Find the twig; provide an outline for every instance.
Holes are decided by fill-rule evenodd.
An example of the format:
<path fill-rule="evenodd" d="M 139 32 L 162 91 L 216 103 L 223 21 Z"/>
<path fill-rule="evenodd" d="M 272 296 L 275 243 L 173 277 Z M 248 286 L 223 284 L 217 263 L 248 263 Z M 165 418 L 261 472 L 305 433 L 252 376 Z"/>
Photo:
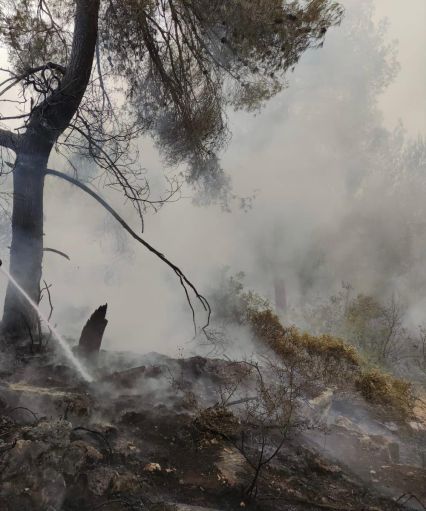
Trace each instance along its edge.
<path fill-rule="evenodd" d="M 44 284 L 44 288 L 41 289 L 40 294 L 41 295 L 44 290 L 46 291 L 48 298 L 48 299 L 50 310 L 48 318 L 48 320 L 49 322 L 51 318 L 53 313 L 54 308 L 53 305 L 50 291 L 51 283 L 49 286 L 45 280 L 43 280 Z"/>
<path fill-rule="evenodd" d="M 44 253 L 45 252 L 50 252 L 55 253 L 59 255 L 60 255 L 66 259 L 70 261 L 70 257 L 65 253 L 59 250 L 51 248 L 43 248 Z"/>
<path fill-rule="evenodd" d="M 79 427 L 75 427 L 72 431 L 84 431 L 90 433 L 95 436 L 99 438 L 103 441 L 107 448 L 107 449 L 108 454 L 111 460 L 113 453 L 113 452 L 110 444 L 106 438 L 103 434 L 95 430 L 93 430 L 80 426 Z"/>
<path fill-rule="evenodd" d="M 26 411 L 32 415 L 36 423 L 38 420 L 38 418 L 35 412 L 34 412 L 28 408 L 20 406 L 10 409 L 7 409 L 6 411 L 9 415 L 15 411 L 19 410 L 23 410 Z"/>

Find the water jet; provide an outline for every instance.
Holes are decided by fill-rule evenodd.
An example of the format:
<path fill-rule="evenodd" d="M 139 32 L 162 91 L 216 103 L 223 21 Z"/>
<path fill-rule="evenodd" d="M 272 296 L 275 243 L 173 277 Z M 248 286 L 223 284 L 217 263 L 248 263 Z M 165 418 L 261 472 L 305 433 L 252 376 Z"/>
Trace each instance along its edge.
<path fill-rule="evenodd" d="M 58 342 L 64 354 L 68 360 L 80 375 L 86 382 L 92 382 L 93 378 L 87 370 L 74 354 L 69 345 L 63 337 L 49 321 L 37 305 L 9 272 L 2 267 L 2 261 L 0 258 L 0 272 L 2 272 L 8 280 L 15 288 L 27 301 L 37 314 L 42 321 L 47 325 Z"/>

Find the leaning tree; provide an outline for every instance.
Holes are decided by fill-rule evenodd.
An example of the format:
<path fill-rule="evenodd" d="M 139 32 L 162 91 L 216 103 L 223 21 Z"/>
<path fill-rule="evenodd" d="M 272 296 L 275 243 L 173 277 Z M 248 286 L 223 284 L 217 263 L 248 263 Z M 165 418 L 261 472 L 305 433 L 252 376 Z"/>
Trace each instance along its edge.
<path fill-rule="evenodd" d="M 208 311 L 208 304 L 179 268 L 132 230 L 98 193 L 82 181 L 81 162 L 85 158 L 96 164 L 100 184 L 119 190 L 134 206 L 143 225 L 145 211 L 178 194 L 180 183 L 172 180 L 167 197 L 153 198 L 137 152 L 139 138 L 148 135 L 154 139 L 167 165 L 184 165 L 186 181 L 225 201 L 229 190 L 228 179 L 220 166 L 217 155 L 228 139 L 226 112 L 229 108 L 254 110 L 283 88 L 287 71 L 295 66 L 303 52 L 309 48 L 321 46 L 327 29 L 341 20 L 342 8 L 331 0 L 0 0 L 0 40 L 8 55 L 9 69 L 1 68 L 0 93 L 1 109 L 0 122 L 1 172 L 13 174 L 12 242 L 10 249 L 10 271 L 34 301 L 39 302 L 43 252 L 43 198 L 45 177 L 49 175 L 68 181 L 90 195 L 110 211 L 131 235 L 172 268 L 183 287 L 191 305 L 191 295 L 198 298 Z M 23 319 L 34 321 L 31 310 L 9 284 L 6 295 L 2 325 L 5 332 L 20 333 Z M 59 153 L 70 170 L 63 173 L 49 167 L 49 159 L 53 153 Z"/>

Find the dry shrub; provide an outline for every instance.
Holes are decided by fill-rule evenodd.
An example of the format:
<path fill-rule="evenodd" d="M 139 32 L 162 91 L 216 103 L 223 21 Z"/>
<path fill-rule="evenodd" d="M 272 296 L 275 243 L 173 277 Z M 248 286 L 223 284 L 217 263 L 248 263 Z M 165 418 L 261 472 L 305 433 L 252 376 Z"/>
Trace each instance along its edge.
<path fill-rule="evenodd" d="M 195 420 L 195 425 L 200 431 L 220 436 L 224 438 L 229 438 L 233 437 L 238 433 L 240 426 L 239 420 L 237 418 L 228 407 L 217 404 L 217 405 L 200 410 L 200 411 Z"/>
<path fill-rule="evenodd" d="M 273 311 L 269 302 L 254 292 L 245 290 L 243 283 L 244 274 L 240 273 L 235 276 L 223 281 L 221 288 L 222 292 L 214 298 L 220 318 L 230 324 L 249 326 L 258 341 L 270 348 L 287 368 L 292 368 L 306 383 L 335 385 L 355 387 L 367 401 L 385 406 L 391 412 L 406 415 L 413 409 L 414 400 L 412 386 L 406 381 L 397 379 L 377 368 L 351 344 L 332 334 L 314 335 L 302 332 L 294 326 L 284 326 Z M 377 308 L 374 301 L 358 297 L 357 301 L 359 313 L 355 314 L 355 308 L 351 309 L 351 321 L 367 316 L 376 318 Z M 390 318 L 388 323 L 397 327 L 399 319 L 397 304 L 393 301 L 383 314 Z M 381 331 L 376 337 L 385 337 L 380 346 L 386 345 L 396 329 L 388 328 Z M 369 333 L 364 328 L 360 334 L 360 339 Z M 346 295 L 342 295 L 337 302 L 341 303 Z M 356 344 L 362 346 L 362 341 Z"/>
<path fill-rule="evenodd" d="M 328 335 L 315 336 L 300 332 L 295 326 L 283 327 L 277 315 L 269 309 L 260 311 L 252 310 L 249 314 L 249 322 L 257 338 L 271 348 L 280 358 L 294 362 L 303 370 L 304 365 L 311 372 L 314 366 L 322 377 L 331 382 L 342 376 L 347 376 L 342 373 L 357 371 L 361 363 L 361 359 L 355 348 L 338 338 Z"/>
<path fill-rule="evenodd" d="M 325 382 L 333 384 L 344 381 L 349 384 L 354 384 L 357 389 L 367 401 L 386 407 L 391 411 L 403 416 L 407 416 L 411 413 L 414 403 L 413 390 L 411 384 L 404 380 L 398 379 L 376 368 L 368 368 L 367 363 L 354 347 L 340 339 L 329 335 L 321 335 L 317 336 L 300 332 L 295 326 L 283 327 L 277 315 L 268 309 L 259 311 L 251 310 L 248 315 L 249 322 L 257 338 L 268 346 L 282 359 L 289 360 L 296 365 L 301 372 L 305 372 L 311 377 L 315 374 L 322 377 Z"/>
<path fill-rule="evenodd" d="M 360 373 L 356 380 L 356 387 L 367 401 L 389 407 L 398 412 L 403 416 L 409 416 L 412 412 L 414 404 L 414 396 L 412 386 L 409 382 L 396 378 L 377 369 L 370 369 Z"/>
<path fill-rule="evenodd" d="M 300 334 L 297 330 L 295 338 L 299 344 L 306 349 L 308 353 L 329 359 L 332 358 L 343 361 L 355 367 L 359 367 L 361 360 L 359 355 L 354 347 L 346 343 L 341 339 L 328 335 L 314 336 L 306 333 Z"/>

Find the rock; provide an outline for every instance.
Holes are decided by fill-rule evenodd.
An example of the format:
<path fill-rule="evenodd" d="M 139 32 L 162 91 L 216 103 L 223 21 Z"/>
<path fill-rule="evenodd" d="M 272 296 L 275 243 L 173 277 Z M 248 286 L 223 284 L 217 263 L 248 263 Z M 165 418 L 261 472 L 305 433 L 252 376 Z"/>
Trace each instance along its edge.
<path fill-rule="evenodd" d="M 322 420 L 326 420 L 332 405 L 334 393 L 333 389 L 327 389 L 315 398 L 311 399 L 309 402 L 309 406 L 311 419 Z"/>
<path fill-rule="evenodd" d="M 118 438 L 115 442 L 114 447 L 115 445 L 115 450 L 120 453 L 120 455 L 126 458 L 137 454 L 141 452 L 139 448 L 134 442 L 130 441 L 125 438 Z"/>
<path fill-rule="evenodd" d="M 70 396 L 63 400 L 66 405 L 65 412 L 66 410 L 66 416 L 86 417 L 90 415 L 92 404 L 90 400 L 87 396 L 83 395 L 76 395 L 74 396 Z"/>
<path fill-rule="evenodd" d="M 341 468 L 339 466 L 332 464 L 329 463 L 322 458 L 318 457 L 315 457 L 310 460 L 310 469 L 318 473 L 322 473 L 337 474 L 342 472 Z"/>
<path fill-rule="evenodd" d="M 380 460 L 381 463 L 389 463 L 391 460 L 389 449 L 389 445 L 391 442 L 386 438 L 379 435 L 362 435 L 359 439 L 359 447 L 361 448 L 375 458 L 376 462 Z"/>
<path fill-rule="evenodd" d="M 47 509 L 50 505 L 54 509 L 60 509 L 65 495 L 66 485 L 63 476 L 58 472 L 49 466 L 43 471 L 41 480 L 40 489 L 41 504 L 43 505 L 43 509 Z"/>
<path fill-rule="evenodd" d="M 62 473 L 63 465 L 63 450 L 56 448 L 50 448 L 44 453 L 40 456 L 37 462 L 40 465 L 46 467 L 50 467 L 54 468 Z"/>
<path fill-rule="evenodd" d="M 31 473 L 32 468 L 38 458 L 48 451 L 49 447 L 47 443 L 36 441 L 34 442 L 29 440 L 19 439 L 16 442 L 13 448 L 6 452 L 3 458 L 0 471 L 1 475 L 1 480 L 4 481 L 16 476 Z"/>
<path fill-rule="evenodd" d="M 16 442 L 14 447 L 7 451 L 3 457 L 1 468 L 1 480 L 5 481 L 26 471 L 28 471 L 31 463 L 31 451 L 30 449 L 32 442 L 28 440 L 23 440 L 21 439 Z"/>
<path fill-rule="evenodd" d="M 133 493 L 137 491 L 139 484 L 137 477 L 133 474 L 129 472 L 126 472 L 121 474 L 115 473 L 112 479 L 111 484 L 111 491 L 114 493 Z"/>
<path fill-rule="evenodd" d="M 77 474 L 82 469 L 85 464 L 102 461 L 103 455 L 95 448 L 91 445 L 81 440 L 78 440 L 71 443 L 63 454 L 62 463 L 64 473 L 72 476 Z"/>
<path fill-rule="evenodd" d="M 219 460 L 214 464 L 219 471 L 221 480 L 232 486 L 236 485 L 240 482 L 244 472 L 247 467 L 247 462 L 243 456 L 236 448 L 232 447 L 233 448 L 226 447 L 221 452 Z"/>
<path fill-rule="evenodd" d="M 109 383 L 113 383 L 117 386 L 125 388 L 133 388 L 142 378 L 146 376 L 146 367 L 144 366 L 129 369 L 111 374 L 106 375 L 103 380 Z"/>
<path fill-rule="evenodd" d="M 143 469 L 146 472 L 158 472 L 162 470 L 161 467 L 161 465 L 157 463 L 149 463 L 145 465 Z"/>
<path fill-rule="evenodd" d="M 336 418 L 335 422 L 336 426 L 338 426 L 347 430 L 350 431 L 360 432 L 361 431 L 359 427 L 351 420 L 347 417 L 341 415 Z"/>
<path fill-rule="evenodd" d="M 395 423 L 391 421 L 389 422 L 385 422 L 384 425 L 389 431 L 393 432 L 397 432 L 399 430 L 399 426 Z"/>
<path fill-rule="evenodd" d="M 115 471 L 109 467 L 101 466 L 91 471 L 87 474 L 88 488 L 93 494 L 99 496 L 103 496 L 108 490 L 110 486 L 112 480 L 115 474 Z"/>
<path fill-rule="evenodd" d="M 417 432 L 426 431 L 426 425 L 420 422 L 414 421 L 410 421 L 408 424 L 413 431 Z"/>
<path fill-rule="evenodd" d="M 41 510 L 54 509 L 60 509 L 66 490 L 65 481 L 58 468 L 61 464 L 51 460 L 57 451 L 49 449 L 49 445 L 45 442 L 20 439 L 4 458 L 1 470 L 1 495 L 14 502 L 22 502 L 21 507 L 15 509 Z"/>

